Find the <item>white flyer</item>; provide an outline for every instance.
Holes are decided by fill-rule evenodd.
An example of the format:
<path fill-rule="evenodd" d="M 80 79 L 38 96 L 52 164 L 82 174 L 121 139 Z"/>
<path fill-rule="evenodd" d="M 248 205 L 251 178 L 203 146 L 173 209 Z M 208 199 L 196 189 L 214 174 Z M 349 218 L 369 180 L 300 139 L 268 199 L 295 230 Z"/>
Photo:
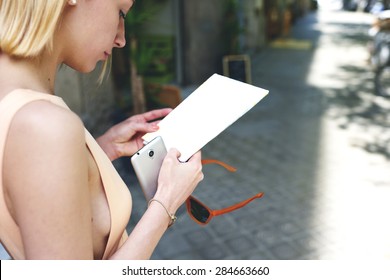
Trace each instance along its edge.
<path fill-rule="evenodd" d="M 174 148 L 178 149 L 181 154 L 179 160 L 184 163 L 194 154 L 257 104 L 263 98 L 268 94 L 267 90 L 220 75 L 214 74 L 192 93 L 159 123 L 159 130 L 155 132 L 146 134 L 142 138 L 146 143 L 158 136 L 162 137 L 167 149 Z"/>

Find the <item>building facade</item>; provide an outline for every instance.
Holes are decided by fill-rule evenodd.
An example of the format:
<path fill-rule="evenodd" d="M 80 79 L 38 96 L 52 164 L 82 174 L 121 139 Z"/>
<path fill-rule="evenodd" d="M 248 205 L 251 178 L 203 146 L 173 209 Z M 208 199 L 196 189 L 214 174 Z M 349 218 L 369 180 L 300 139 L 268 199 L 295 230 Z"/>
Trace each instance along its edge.
<path fill-rule="evenodd" d="M 149 1 L 164 2 L 156 15 L 142 26 L 144 33 L 144 48 L 150 51 L 151 46 L 156 47 L 158 54 L 151 68 L 155 70 L 151 75 L 151 79 L 160 83 L 175 84 L 180 86 L 200 84 L 214 73 L 222 73 L 222 57 L 231 54 L 249 54 L 262 49 L 271 39 L 288 35 L 287 25 L 310 9 L 311 0 L 199 0 L 195 1 L 175 0 L 142 0 Z M 87 127 L 95 136 L 103 132 L 111 123 L 113 113 L 118 105 L 115 97 L 130 90 L 117 84 L 112 76 L 105 80 L 103 84 L 99 86 L 97 82 L 100 69 L 89 75 L 76 73 L 67 67 L 63 67 L 59 72 L 57 87 L 57 94 L 64 98 L 71 108 L 82 117 Z M 119 79 L 128 79 L 129 75 L 126 71 L 127 58 L 118 62 L 114 58 L 112 68 L 115 76 L 119 69 L 125 69 Z"/>

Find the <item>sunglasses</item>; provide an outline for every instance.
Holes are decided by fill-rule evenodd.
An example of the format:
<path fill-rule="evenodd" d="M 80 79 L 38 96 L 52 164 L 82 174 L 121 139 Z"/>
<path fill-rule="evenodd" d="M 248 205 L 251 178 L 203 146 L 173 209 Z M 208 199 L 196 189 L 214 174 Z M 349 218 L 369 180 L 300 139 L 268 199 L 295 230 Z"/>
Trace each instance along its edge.
<path fill-rule="evenodd" d="M 186 205 L 187 211 L 190 217 L 197 223 L 201 225 L 205 225 L 209 223 L 213 217 L 225 214 L 236 210 L 241 208 L 245 206 L 249 203 L 254 200 L 262 197 L 263 193 L 261 192 L 252 197 L 248 199 L 233 205 L 229 207 L 218 210 L 213 210 L 208 207 L 197 199 L 191 195 L 186 201 Z M 237 169 L 223 162 L 217 160 L 211 159 L 205 159 L 201 161 L 203 165 L 208 164 L 218 164 L 226 169 L 231 172 L 235 172 Z"/>

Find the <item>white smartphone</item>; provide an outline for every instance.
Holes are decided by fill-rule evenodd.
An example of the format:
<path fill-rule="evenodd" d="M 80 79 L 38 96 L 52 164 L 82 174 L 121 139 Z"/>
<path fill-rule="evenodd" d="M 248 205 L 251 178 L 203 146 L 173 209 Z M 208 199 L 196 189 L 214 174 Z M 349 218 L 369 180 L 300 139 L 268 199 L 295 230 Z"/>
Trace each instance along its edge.
<path fill-rule="evenodd" d="M 138 180 L 147 202 L 154 197 L 157 190 L 158 178 L 160 169 L 163 161 L 167 153 L 165 145 L 161 137 L 160 136 L 153 139 L 131 157 L 131 162 Z"/>

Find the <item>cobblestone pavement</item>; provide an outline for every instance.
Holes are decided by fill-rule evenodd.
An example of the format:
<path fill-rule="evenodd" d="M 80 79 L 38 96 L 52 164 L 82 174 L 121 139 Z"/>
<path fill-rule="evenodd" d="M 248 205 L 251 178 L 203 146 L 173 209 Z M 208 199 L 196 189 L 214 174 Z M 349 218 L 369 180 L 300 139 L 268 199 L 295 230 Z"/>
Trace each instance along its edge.
<path fill-rule="evenodd" d="M 235 212 L 214 218 L 209 225 L 202 227 L 193 222 L 188 216 L 184 208 L 179 210 L 177 224 L 168 230 L 153 255 L 153 259 L 362 259 L 390 259 L 390 227 L 387 218 L 390 208 L 389 116 L 390 100 L 373 95 L 373 73 L 368 62 L 367 33 L 372 17 L 363 13 L 319 11 L 305 16 L 294 25 L 290 37 L 301 42 L 312 42 L 312 48 L 299 48 L 286 44 L 267 48 L 252 56 L 253 84 L 270 90 L 270 94 L 252 110 L 206 146 L 203 150 L 203 157 L 220 159 L 238 168 L 237 173 L 230 173 L 217 166 L 204 166 L 205 179 L 195 191 L 195 196 L 214 209 L 222 208 L 249 197 L 260 191 L 265 191 L 264 197 Z M 135 224 L 145 209 L 145 202 L 133 175 L 128 178 L 134 198 L 133 217 L 129 229 Z"/>

